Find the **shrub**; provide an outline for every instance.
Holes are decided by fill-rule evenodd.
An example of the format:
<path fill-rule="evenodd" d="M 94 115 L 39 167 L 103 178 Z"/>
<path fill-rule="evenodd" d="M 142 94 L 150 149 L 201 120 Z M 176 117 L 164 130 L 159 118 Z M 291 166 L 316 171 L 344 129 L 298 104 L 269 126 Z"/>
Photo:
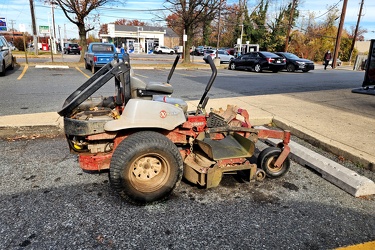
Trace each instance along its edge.
<path fill-rule="evenodd" d="M 15 39 L 14 37 L 13 43 L 16 48 L 21 51 L 25 51 L 23 40 L 24 39 L 20 37 L 16 37 Z"/>

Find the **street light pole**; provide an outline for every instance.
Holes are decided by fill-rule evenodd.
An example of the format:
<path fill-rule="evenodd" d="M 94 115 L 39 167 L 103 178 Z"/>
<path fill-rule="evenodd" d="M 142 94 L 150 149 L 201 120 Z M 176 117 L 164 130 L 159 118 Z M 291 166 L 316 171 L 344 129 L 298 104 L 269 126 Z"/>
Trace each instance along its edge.
<path fill-rule="evenodd" d="M 31 15 L 32 19 L 33 38 L 34 47 L 34 51 L 35 55 L 38 55 L 38 50 L 37 37 L 36 24 L 35 17 L 34 6 L 34 2 L 33 0 L 29 0 L 30 6 Z"/>
<path fill-rule="evenodd" d="M 351 63 L 352 55 L 354 48 L 357 36 L 359 25 L 362 13 L 363 6 L 364 2 L 364 0 L 362 0 L 361 3 L 359 12 L 358 17 L 358 18 L 355 30 L 354 35 L 351 46 L 350 53 L 349 63 Z"/>
<path fill-rule="evenodd" d="M 239 47 L 239 51 L 242 55 L 242 43 L 243 31 L 244 25 L 242 24 L 238 26 L 241 26 L 241 30 L 240 41 Z"/>

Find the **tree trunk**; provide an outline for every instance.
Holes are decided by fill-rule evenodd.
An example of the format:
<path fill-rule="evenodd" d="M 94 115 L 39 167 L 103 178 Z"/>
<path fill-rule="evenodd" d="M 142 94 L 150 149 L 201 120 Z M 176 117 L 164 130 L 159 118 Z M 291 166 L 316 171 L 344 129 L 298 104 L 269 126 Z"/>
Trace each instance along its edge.
<path fill-rule="evenodd" d="M 81 25 L 78 25 L 80 40 L 81 48 L 82 48 L 80 56 L 80 58 L 79 62 L 84 62 L 84 55 L 86 51 L 87 47 L 87 40 L 86 35 L 87 33 L 85 29 L 85 25 L 83 24 L 79 24 Z"/>
<path fill-rule="evenodd" d="M 185 45 L 184 58 L 183 64 L 187 64 L 191 63 L 190 56 L 190 49 L 192 45 L 193 37 L 193 35 L 192 28 L 188 26 L 185 26 L 186 36 L 187 34 L 187 40 Z"/>

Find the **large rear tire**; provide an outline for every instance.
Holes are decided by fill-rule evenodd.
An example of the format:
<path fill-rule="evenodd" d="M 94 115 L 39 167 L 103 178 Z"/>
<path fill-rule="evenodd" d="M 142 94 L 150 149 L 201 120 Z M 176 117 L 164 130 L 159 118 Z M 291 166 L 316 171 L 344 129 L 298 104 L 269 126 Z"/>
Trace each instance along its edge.
<path fill-rule="evenodd" d="M 274 164 L 281 153 L 281 149 L 276 147 L 269 147 L 265 149 L 259 154 L 257 161 L 258 165 L 259 168 L 263 169 L 268 177 L 272 178 L 276 178 L 280 177 L 284 175 L 289 171 L 290 167 L 290 160 L 288 156 L 280 167 L 276 167 Z"/>
<path fill-rule="evenodd" d="M 160 133 L 149 131 L 143 131 L 132 134 L 120 143 L 113 154 L 110 166 L 110 182 L 112 186 L 124 200 L 137 205 L 145 205 L 162 201 L 168 198 L 171 193 L 181 179 L 182 175 L 183 160 L 177 147 L 166 137 Z"/>

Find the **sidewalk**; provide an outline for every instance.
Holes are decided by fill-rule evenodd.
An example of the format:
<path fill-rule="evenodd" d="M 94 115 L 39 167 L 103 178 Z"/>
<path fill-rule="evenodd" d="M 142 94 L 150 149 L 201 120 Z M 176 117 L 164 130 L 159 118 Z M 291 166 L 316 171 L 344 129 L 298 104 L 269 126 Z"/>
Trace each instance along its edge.
<path fill-rule="evenodd" d="M 209 101 L 207 107 L 219 108 L 220 107 L 225 108 L 222 104 L 232 104 L 247 109 L 250 115 L 250 120 L 254 126 L 272 123 L 285 130 L 290 130 L 292 134 L 337 155 L 350 160 L 359 165 L 375 171 L 375 130 L 374 128 L 375 120 L 368 117 L 347 112 L 295 98 L 291 96 L 282 94 L 270 95 L 217 99 Z M 193 102 L 190 104 L 195 104 L 198 102 Z"/>

